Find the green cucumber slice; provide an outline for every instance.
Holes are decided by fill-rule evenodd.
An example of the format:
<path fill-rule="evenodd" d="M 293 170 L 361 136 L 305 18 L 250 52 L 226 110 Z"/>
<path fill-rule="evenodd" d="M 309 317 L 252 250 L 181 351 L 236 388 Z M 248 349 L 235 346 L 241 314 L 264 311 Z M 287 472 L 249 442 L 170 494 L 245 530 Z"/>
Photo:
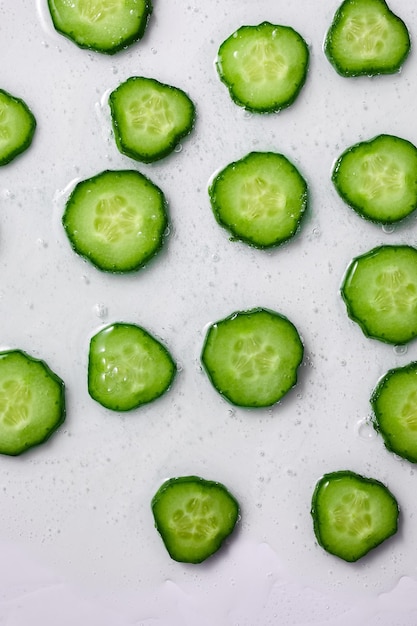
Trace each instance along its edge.
<path fill-rule="evenodd" d="M 36 127 L 36 119 L 24 101 L 12 95 L 6 91 L 0 89 L 0 166 L 8 164 L 16 157 L 23 152 L 28 149 L 32 142 Z"/>
<path fill-rule="evenodd" d="M 336 189 L 345 202 L 361 216 L 373 222 L 387 224 L 397 222 L 405 218 L 417 208 L 417 149 L 411 142 L 395 136 L 383 134 L 368 141 L 358 143 L 347 149 L 338 159 L 333 170 L 332 179 Z"/>
<path fill-rule="evenodd" d="M 318 482 L 313 493 L 311 514 L 314 522 L 314 530 L 318 543 L 328 552 L 348 562 L 355 562 L 396 533 L 398 528 L 399 508 L 395 498 L 385 485 L 374 479 L 365 477 L 347 470 L 325 474 Z"/>
<path fill-rule="evenodd" d="M 326 35 L 324 48 L 327 58 L 339 74 L 345 77 L 350 77 L 366 75 L 391 74 L 399 71 L 410 51 L 410 39 L 407 27 L 403 21 L 390 10 L 385 0 L 345 0 L 336 11 L 333 21 Z"/>
<path fill-rule="evenodd" d="M 175 362 L 166 347 L 158 340 L 143 328 L 134 324 L 120 323 L 115 323 L 104 328 L 91 338 L 90 344 L 88 368 L 88 390 L 91 397 L 103 406 L 114 411 L 129 411 L 157 399 L 165 393 L 171 385 L 177 370 Z"/>
<path fill-rule="evenodd" d="M 371 397 L 371 403 L 374 415 L 373 423 L 376 431 L 381 435 L 388 450 L 413 463 L 417 463 L 417 362 L 413 362 L 404 366 L 391 369 L 379 381 Z"/>
<path fill-rule="evenodd" d="M 87 49 L 106 54 L 113 54 L 127 47 L 142 38 L 145 32 L 152 9 L 152 0 L 48 0 L 48 6 L 55 29 L 81 48 Z"/>
<path fill-rule="evenodd" d="M 252 310 L 235 312 L 226 318 L 211 325 L 206 335 L 201 356 L 202 364 L 211 382 L 217 391 L 232 404 L 245 407 L 268 407 L 278 402 L 297 382 L 297 370 L 302 361 L 304 348 L 296 327 L 285 316 L 267 309 L 257 308 Z"/>
<path fill-rule="evenodd" d="M 68 198 L 62 220 L 64 228 L 73 250 L 103 272 L 122 273 L 137 271 L 159 252 L 163 245 L 168 225 L 167 204 L 163 193 L 155 184 L 139 172 L 132 170 L 106 171 L 78 183 Z"/>
<path fill-rule="evenodd" d="M 176 478 L 172 478 L 164 482 L 153 498 L 151 505 L 156 528 L 160 534 L 168 552 L 173 560 L 195 564 L 200 563 L 218 551 L 226 539 L 232 534 L 239 517 L 239 506 L 237 501 L 225 487 L 220 483 L 193 476 L 187 476 Z"/>
<path fill-rule="evenodd" d="M 290 27 L 264 22 L 256 26 L 246 25 L 241 27 L 227 38 L 221 45 L 218 51 L 216 66 L 221 81 L 226 85 L 233 101 L 247 110 L 257 113 L 268 113 L 277 112 L 291 105 L 299 94 L 306 80 L 309 62 L 309 48 L 300 34 Z"/>
<path fill-rule="evenodd" d="M 270 152 L 252 152 L 240 160 L 230 164 L 215 176 L 209 188 L 209 193 L 213 212 L 218 223 L 231 233 L 233 238 L 245 242 L 254 247 L 261 248 L 269 248 L 277 246 L 293 237 L 299 229 L 302 217 L 307 207 L 307 184 L 295 166 L 283 155 Z"/>
<path fill-rule="evenodd" d="M 181 139 L 188 135 L 193 128 L 195 120 L 195 105 L 184 91 L 176 87 L 162 83 L 154 79 L 134 76 L 128 79 L 117 87 L 109 96 L 109 103 L 115 140 L 117 147 L 121 153 L 134 159 L 146 163 L 153 162 L 165 157 L 173 151 Z"/>
<path fill-rule="evenodd" d="M 391 344 L 406 344 L 417 336 L 417 249 L 406 245 L 384 246 L 377 247 L 354 259 L 349 265 L 342 284 L 341 293 L 346 305 L 349 317 L 359 325 L 366 336 Z"/>
<path fill-rule="evenodd" d="M 65 420 L 65 391 L 63 382 L 48 366 L 44 361 L 32 357 L 21 350 L 9 350 L 0 352 L 0 454 L 16 456 L 35 446 L 45 442 Z"/>

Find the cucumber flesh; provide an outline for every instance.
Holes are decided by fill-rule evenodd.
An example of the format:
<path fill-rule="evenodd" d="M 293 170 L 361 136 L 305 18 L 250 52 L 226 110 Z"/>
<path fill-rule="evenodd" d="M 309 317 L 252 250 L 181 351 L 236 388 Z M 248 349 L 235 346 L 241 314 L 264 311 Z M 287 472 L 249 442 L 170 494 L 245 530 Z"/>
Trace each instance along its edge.
<path fill-rule="evenodd" d="M 344 470 L 324 475 L 318 482 L 313 493 L 311 514 L 313 518 L 315 535 L 319 544 L 328 552 L 348 562 L 354 562 L 358 560 L 397 532 L 399 512 L 398 504 L 395 498 L 385 485 L 374 479 L 364 477 L 353 472 Z"/>
<path fill-rule="evenodd" d="M 230 536 L 234 529 L 239 516 L 239 504 L 222 483 L 210 481 L 194 476 L 186 476 L 167 480 L 160 488 L 153 498 L 151 505 L 156 527 L 172 559 L 180 562 L 193 563 L 200 563 L 218 551 L 226 538 Z"/>
<path fill-rule="evenodd" d="M 162 343 L 141 327 L 133 324 L 116 323 L 104 328 L 91 338 L 90 342 L 88 372 L 88 390 L 91 397 L 103 406 L 114 411 L 129 411 L 157 399 L 167 391 L 173 382 L 176 372 L 176 365 L 171 355 Z"/>
<path fill-rule="evenodd" d="M 377 247 L 353 260 L 348 268 L 342 284 L 341 293 L 346 305 L 349 317 L 359 325 L 366 336 L 391 344 L 406 344 L 417 336 L 417 249 L 406 245 L 390 246 L 386 245 Z"/>
<path fill-rule="evenodd" d="M 28 149 L 32 142 L 36 127 L 36 119 L 24 101 L 16 97 L 5 91 L 0 89 L 0 166 L 8 164 L 16 157 L 23 152 Z"/>
<path fill-rule="evenodd" d="M 48 0 L 48 6 L 55 29 L 80 47 L 106 54 L 113 54 L 125 48 L 143 37 L 153 8 L 150 0 Z"/>
<path fill-rule="evenodd" d="M 410 39 L 407 27 L 403 21 L 390 10 L 385 0 L 345 0 L 338 9 L 326 36 L 324 49 L 327 57 L 338 73 L 346 77 L 366 75 L 391 74 L 399 71 L 410 51 Z"/>
<path fill-rule="evenodd" d="M 213 212 L 219 224 L 229 231 L 233 238 L 258 248 L 268 248 L 277 246 L 293 237 L 299 229 L 301 221 L 307 206 L 307 184 L 295 166 L 283 155 L 270 152 L 252 152 L 239 161 L 230 164 L 215 176 L 209 188 L 209 193 Z"/>
<path fill-rule="evenodd" d="M 134 76 L 128 79 L 117 87 L 109 96 L 109 102 L 116 145 L 121 153 L 138 161 L 149 163 L 165 157 L 173 151 L 181 139 L 190 133 L 194 125 L 195 119 L 195 105 L 184 91 L 176 87 L 161 83 L 155 79 Z"/>
<path fill-rule="evenodd" d="M 219 76 L 228 89 L 232 100 L 237 104 L 252 112 L 261 113 L 277 112 L 291 105 L 297 97 L 306 80 L 309 62 L 309 48 L 300 34 L 290 27 L 264 22 L 256 26 L 246 25 L 241 27 L 227 38 L 221 45 L 218 51 L 216 65 Z"/>
<path fill-rule="evenodd" d="M 336 189 L 345 202 L 364 218 L 377 223 L 394 223 L 405 218 L 417 208 L 417 148 L 407 140 L 391 135 L 380 135 L 370 140 L 358 143 L 347 149 L 338 159 L 333 170 L 332 179 Z"/>
<path fill-rule="evenodd" d="M 371 397 L 371 403 L 374 415 L 374 426 L 377 432 L 381 435 L 388 450 L 413 463 L 417 463 L 417 362 L 412 362 L 405 366 L 391 369 L 386 373 L 378 383 Z"/>
<path fill-rule="evenodd" d="M 0 454 L 16 456 L 35 446 L 45 442 L 65 420 L 65 411 L 64 382 L 48 367 L 45 362 L 31 357 L 20 349 L 0 352 Z"/>
<path fill-rule="evenodd" d="M 205 339 L 201 356 L 202 364 L 213 386 L 226 400 L 238 406 L 249 407 L 268 407 L 279 401 L 297 382 L 297 370 L 303 359 L 303 344 L 296 328 L 287 318 L 276 312 L 260 308 L 237 312 L 210 326 Z"/>
<path fill-rule="evenodd" d="M 159 252 L 164 242 L 168 223 L 166 200 L 161 190 L 145 176 L 134 170 L 121 170 L 119 171 L 105 171 L 91 178 L 78 183 L 68 199 L 62 220 L 64 228 L 73 249 L 99 269 L 106 272 L 119 273 L 137 271 Z"/>

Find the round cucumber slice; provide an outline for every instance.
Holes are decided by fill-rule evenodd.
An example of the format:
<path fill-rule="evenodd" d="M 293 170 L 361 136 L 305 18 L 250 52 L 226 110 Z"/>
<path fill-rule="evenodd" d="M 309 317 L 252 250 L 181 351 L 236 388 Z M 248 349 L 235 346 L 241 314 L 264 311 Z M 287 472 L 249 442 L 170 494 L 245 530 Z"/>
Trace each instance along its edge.
<path fill-rule="evenodd" d="M 350 77 L 366 75 L 391 74 L 399 71 L 410 51 L 410 39 L 407 27 L 403 21 L 390 10 L 385 0 L 345 0 L 336 11 L 333 21 L 326 36 L 324 48 L 327 58 L 339 74 L 345 77 Z"/>
<path fill-rule="evenodd" d="M 176 87 L 162 83 L 150 78 L 133 76 L 118 86 L 109 96 L 109 103 L 115 140 L 117 147 L 121 153 L 138 161 L 149 163 L 162 159 L 173 151 L 181 139 L 188 135 L 193 130 L 195 119 L 195 105 L 184 91 Z"/>
<path fill-rule="evenodd" d="M 186 476 L 167 480 L 159 489 L 152 500 L 151 506 L 156 528 L 160 534 L 168 552 L 173 560 L 194 564 L 201 563 L 218 551 L 226 539 L 232 534 L 239 517 L 239 506 L 237 501 L 225 487 L 220 483 L 193 476 Z"/>
<path fill-rule="evenodd" d="M 168 223 L 166 200 L 161 190 L 145 176 L 134 170 L 122 170 L 120 171 L 105 171 L 91 178 L 78 183 L 67 201 L 62 221 L 66 233 L 74 251 L 102 271 L 114 273 L 123 273 L 137 271 L 159 252 L 164 242 Z"/>
<path fill-rule="evenodd" d="M 27 149 L 31 145 L 36 128 L 36 119 L 24 101 L 12 95 L 6 91 L 0 89 L 0 166 L 6 165 Z"/>
<path fill-rule="evenodd" d="M 348 268 L 342 284 L 341 293 L 346 305 L 349 317 L 359 325 L 366 336 L 391 344 L 406 344 L 417 336 L 417 249 L 406 245 L 390 246 L 386 245 L 377 247 L 353 260 Z"/>
<path fill-rule="evenodd" d="M 387 372 L 378 383 L 371 397 L 371 403 L 374 415 L 374 428 L 381 435 L 388 450 L 413 463 L 417 463 L 417 362 L 412 362 L 402 367 L 394 368 Z"/>
<path fill-rule="evenodd" d="M 209 188 L 209 193 L 213 212 L 218 223 L 231 233 L 233 239 L 237 239 L 257 248 L 268 248 L 275 247 L 292 238 L 299 229 L 307 204 L 307 184 L 295 166 L 283 155 L 270 152 L 252 152 L 240 160 L 230 164 L 215 176 Z"/>
<path fill-rule="evenodd" d="M 301 339 L 295 326 L 285 316 L 270 310 L 258 308 L 252 310 L 236 312 L 224 319 L 211 325 L 206 335 L 201 356 L 202 365 L 215 389 L 226 399 L 237 406 L 258 408 L 271 406 L 279 401 L 297 382 L 297 370 L 302 361 L 304 349 Z"/>
<path fill-rule="evenodd" d="M 314 522 L 314 530 L 318 543 L 328 552 L 348 562 L 353 562 L 357 561 L 397 532 L 398 527 L 399 509 L 396 499 L 384 484 L 374 479 L 365 477 L 347 470 L 325 474 L 318 482 L 313 493 L 311 514 Z"/>
<path fill-rule="evenodd" d="M 0 352 L 0 454 L 16 456 L 35 446 L 45 442 L 65 420 L 65 391 L 63 382 L 48 366 L 44 361 L 32 357 L 20 350 L 10 350 Z"/>
<path fill-rule="evenodd" d="M 264 22 L 256 26 L 250 25 L 243 26 L 229 36 L 221 45 L 218 51 L 216 66 L 220 79 L 226 86 L 233 101 L 247 110 L 257 113 L 270 113 L 277 112 L 291 105 L 299 94 L 306 80 L 309 62 L 309 49 L 304 39 L 291 27 Z"/>
<path fill-rule="evenodd" d="M 170 353 L 159 341 L 143 328 L 134 324 L 116 323 L 104 328 L 91 338 L 90 342 L 88 372 L 88 390 L 91 397 L 103 406 L 114 411 L 128 411 L 155 400 L 164 394 L 172 384 L 177 370 L 176 365 Z"/>
<path fill-rule="evenodd" d="M 152 0 L 48 0 L 48 6 L 55 29 L 80 47 L 106 54 L 113 54 L 127 47 L 142 38 L 145 32 L 152 9 Z"/>
<path fill-rule="evenodd" d="M 370 140 L 358 143 L 347 149 L 337 160 L 332 175 L 332 180 L 336 189 L 345 202 L 361 216 L 373 222 L 385 224 L 398 222 L 412 213 L 417 207 L 417 149 L 410 141 L 391 135 L 380 135 Z"/>

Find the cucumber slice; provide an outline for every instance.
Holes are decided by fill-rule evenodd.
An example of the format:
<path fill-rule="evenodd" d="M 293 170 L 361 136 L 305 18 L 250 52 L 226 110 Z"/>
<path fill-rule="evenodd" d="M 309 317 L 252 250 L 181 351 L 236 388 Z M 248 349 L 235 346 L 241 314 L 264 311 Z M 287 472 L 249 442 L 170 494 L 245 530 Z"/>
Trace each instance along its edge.
<path fill-rule="evenodd" d="M 345 0 L 336 11 L 333 21 L 326 35 L 324 48 L 327 58 L 339 74 L 345 77 L 351 77 L 364 75 L 371 76 L 382 74 L 391 74 L 399 71 L 410 51 L 410 39 L 407 27 L 403 21 L 390 10 L 385 0 Z"/>
<path fill-rule="evenodd" d="M 172 357 L 167 349 L 154 337 L 141 327 L 133 324 L 116 323 L 104 328 L 91 338 L 90 342 L 88 372 L 88 390 L 91 397 L 106 408 L 116 411 L 128 411 L 155 400 L 166 392 L 172 384 L 177 369 Z"/>
<path fill-rule="evenodd" d="M 371 397 L 371 404 L 373 409 L 375 430 L 380 433 L 388 450 L 413 463 L 417 463 L 417 362 L 412 362 L 405 366 L 391 369 L 383 376 L 377 385 Z"/>
<path fill-rule="evenodd" d="M 377 247 L 353 260 L 349 266 L 342 284 L 341 293 L 346 305 L 349 317 L 359 325 L 366 336 L 388 343 L 401 345 L 409 342 L 417 336 L 417 249 L 404 245 L 390 246 L 386 245 Z"/>
<path fill-rule="evenodd" d="M 46 441 L 65 420 L 65 410 L 64 383 L 48 366 L 44 361 L 33 358 L 21 350 L 7 350 L 0 353 L 0 454 L 15 456 L 19 455 L 29 449 Z"/>
<path fill-rule="evenodd" d="M 216 61 L 216 67 L 221 81 L 226 85 L 233 101 L 247 110 L 258 113 L 268 113 L 277 112 L 291 105 L 296 99 L 306 80 L 309 62 L 309 48 L 300 34 L 290 27 L 264 22 L 256 26 L 248 25 L 241 27 L 227 38 L 220 46 Z"/>
<path fill-rule="evenodd" d="M 403 219 L 417 208 L 417 148 L 407 140 L 395 136 L 383 134 L 368 141 L 360 142 L 349 148 L 340 156 L 335 165 L 332 175 L 332 180 L 339 194 L 349 206 L 364 218 L 377 223 L 393 223 Z"/>
<path fill-rule="evenodd" d="M 24 101 L 16 97 L 5 91 L 0 89 L 0 166 L 8 164 L 16 157 L 27 149 L 28 149 L 32 142 L 36 127 L 36 119 Z"/>
<path fill-rule="evenodd" d="M 161 83 L 154 79 L 133 76 L 122 83 L 110 94 L 109 103 L 115 140 L 118 148 L 121 153 L 138 161 L 148 163 L 156 161 L 170 154 L 178 144 L 180 140 L 190 133 L 193 128 L 195 120 L 195 108 L 194 104 L 186 93 L 177 87 Z"/>
<path fill-rule="evenodd" d="M 222 483 L 210 481 L 194 476 L 186 476 L 167 480 L 159 489 L 152 500 L 151 505 L 156 528 L 160 534 L 168 552 L 173 560 L 189 563 L 200 563 L 218 551 L 226 538 L 230 536 L 234 529 L 239 516 L 239 504 Z"/>
<path fill-rule="evenodd" d="M 48 6 L 55 29 L 80 47 L 106 54 L 113 54 L 141 39 L 145 32 L 152 9 L 152 0 L 48 0 Z"/>
<path fill-rule="evenodd" d="M 343 470 L 324 475 L 318 482 L 313 493 L 311 514 L 314 522 L 314 530 L 318 543 L 328 552 L 348 562 L 354 562 L 358 560 L 397 532 L 398 527 L 399 509 L 396 499 L 384 484 L 372 478 L 366 478 L 351 471 Z"/>
<path fill-rule="evenodd" d="M 102 271 L 116 273 L 123 273 L 135 271 L 141 268 L 160 251 L 165 238 L 168 222 L 166 200 L 161 190 L 145 176 L 134 170 L 122 170 L 120 171 L 106 171 L 78 183 L 68 199 L 62 220 L 64 228 L 73 250 Z"/>
<path fill-rule="evenodd" d="M 202 364 L 212 384 L 221 395 L 234 405 L 246 407 L 268 407 L 278 402 L 297 382 L 297 370 L 303 359 L 303 345 L 297 330 L 285 316 L 270 310 L 258 308 L 252 310 L 236 312 L 224 319 L 211 325 L 206 335 L 201 356 Z"/>
<path fill-rule="evenodd" d="M 213 212 L 218 223 L 231 233 L 233 238 L 258 248 L 268 248 L 280 245 L 295 235 L 300 226 L 301 220 L 307 206 L 307 184 L 295 166 L 283 155 L 270 152 L 252 152 L 240 160 L 230 164 L 215 176 L 209 188 L 209 193 Z"/>

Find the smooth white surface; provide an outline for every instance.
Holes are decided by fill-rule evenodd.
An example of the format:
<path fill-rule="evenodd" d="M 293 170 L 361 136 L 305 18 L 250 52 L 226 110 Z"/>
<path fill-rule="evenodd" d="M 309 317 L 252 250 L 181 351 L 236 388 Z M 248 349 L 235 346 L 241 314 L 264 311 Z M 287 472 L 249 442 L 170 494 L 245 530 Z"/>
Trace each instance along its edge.
<path fill-rule="evenodd" d="M 0 621 L 10 626 L 61 624 L 175 626 L 236 626 L 353 624 L 410 626 L 416 622 L 417 605 L 415 468 L 389 454 L 369 424 L 369 397 L 377 381 L 390 368 L 417 358 L 415 343 L 403 351 L 366 339 L 347 317 L 338 290 L 350 259 L 380 243 L 416 242 L 415 218 L 389 232 L 363 221 L 343 204 L 329 181 L 333 162 L 347 146 L 386 131 L 417 143 L 415 120 L 417 60 L 413 51 L 400 75 L 352 80 L 339 77 L 323 55 L 322 43 L 338 1 L 231 0 L 156 0 L 147 34 L 141 42 L 116 56 L 107 57 L 81 50 L 53 30 L 45 0 L 9 0 L 0 7 L 1 87 L 25 99 L 39 122 L 31 150 L 0 171 L 0 343 L 43 358 L 67 382 L 67 422 L 48 443 L 18 458 L 0 458 Z M 145 269 L 133 276 L 107 276 L 74 255 L 65 239 L 60 220 L 67 195 L 75 182 L 110 168 L 137 168 L 162 188 L 170 204 L 171 231 L 165 250 Z M 276 408 L 254 412 L 232 408 L 212 389 L 198 362 L 206 325 L 239 309 L 268 306 L 290 317 L 304 338 L 306 356 L 298 385 Z M 310 185 L 310 212 L 297 239 L 274 252 L 257 251 L 230 241 L 213 219 L 206 189 L 212 173 L 252 150 L 277 150 L 295 162 Z M 311 52 L 309 78 L 295 104 L 275 116 L 251 116 L 232 103 L 213 66 L 219 44 L 240 25 L 266 21 L 293 26 L 308 42 Z M 175 385 L 164 398 L 131 414 L 119 415 L 102 409 L 89 398 L 86 387 L 87 341 L 100 326 L 115 321 L 138 322 L 166 342 L 181 367 Z M 346 468 L 383 480 L 398 498 L 401 508 L 401 529 L 395 538 L 357 564 L 345 564 L 316 546 L 309 510 L 314 484 L 323 473 Z M 153 526 L 149 503 L 159 485 L 166 477 L 192 473 L 225 483 L 242 503 L 240 528 L 223 552 L 199 567 L 171 562 Z M 107 101 L 108 93 L 131 74 L 149 76 L 185 89 L 197 104 L 198 120 L 193 133 L 171 157 L 152 165 L 141 165 L 119 154 L 112 139 Z M 406 21 L 413 41 L 416 34 L 416 8 L 405 0 L 393 0 L 389 6 Z"/>

